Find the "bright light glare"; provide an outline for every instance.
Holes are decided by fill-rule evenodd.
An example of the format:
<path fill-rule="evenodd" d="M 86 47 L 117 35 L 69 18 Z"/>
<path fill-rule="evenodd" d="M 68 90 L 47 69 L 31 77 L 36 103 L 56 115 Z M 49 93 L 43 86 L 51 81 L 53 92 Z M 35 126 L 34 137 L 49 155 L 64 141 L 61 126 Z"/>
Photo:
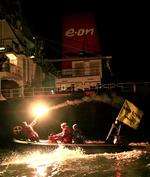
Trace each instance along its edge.
<path fill-rule="evenodd" d="M 33 55 L 29 57 L 32 59 L 36 57 Z"/>
<path fill-rule="evenodd" d="M 11 53 L 7 53 L 5 54 L 9 60 L 11 64 L 17 65 L 17 56 L 15 54 Z"/>
<path fill-rule="evenodd" d="M 33 106 L 33 110 L 32 111 L 34 116 L 39 117 L 47 113 L 48 113 L 49 109 L 47 105 L 43 103 L 38 103 L 34 105 Z"/>
<path fill-rule="evenodd" d="M 5 49 L 5 47 L 0 47 L 0 51 L 4 51 Z"/>

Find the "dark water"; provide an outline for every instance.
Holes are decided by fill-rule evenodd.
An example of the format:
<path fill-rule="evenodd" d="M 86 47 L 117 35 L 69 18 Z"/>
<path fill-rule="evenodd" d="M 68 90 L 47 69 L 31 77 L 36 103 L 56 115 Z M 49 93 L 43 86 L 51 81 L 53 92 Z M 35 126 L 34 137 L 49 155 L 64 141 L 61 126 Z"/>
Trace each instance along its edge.
<path fill-rule="evenodd" d="M 3 149 L 0 150 L 0 176 L 5 177 L 150 177 L 150 154 L 145 151 L 135 150 L 126 152 L 116 153 L 105 153 L 89 154 L 85 154 L 81 149 L 71 150 L 66 148 L 60 147 L 53 151 L 47 151 L 35 150 L 25 151 L 25 150 L 18 152 L 10 151 Z"/>

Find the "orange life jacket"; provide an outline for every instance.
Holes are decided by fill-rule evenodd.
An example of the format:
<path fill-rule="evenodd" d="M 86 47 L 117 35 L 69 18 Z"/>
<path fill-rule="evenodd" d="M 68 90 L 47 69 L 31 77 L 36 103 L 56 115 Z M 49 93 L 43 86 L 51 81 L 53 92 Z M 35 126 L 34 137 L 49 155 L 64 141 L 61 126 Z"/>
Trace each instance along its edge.
<path fill-rule="evenodd" d="M 69 127 L 65 127 L 62 132 L 62 142 L 65 143 L 72 143 L 72 131 Z"/>
<path fill-rule="evenodd" d="M 28 125 L 29 126 L 23 126 L 22 130 L 23 132 L 27 137 L 29 139 L 32 141 L 38 141 L 39 139 L 39 138 L 38 134 L 34 131 L 32 127 Z"/>

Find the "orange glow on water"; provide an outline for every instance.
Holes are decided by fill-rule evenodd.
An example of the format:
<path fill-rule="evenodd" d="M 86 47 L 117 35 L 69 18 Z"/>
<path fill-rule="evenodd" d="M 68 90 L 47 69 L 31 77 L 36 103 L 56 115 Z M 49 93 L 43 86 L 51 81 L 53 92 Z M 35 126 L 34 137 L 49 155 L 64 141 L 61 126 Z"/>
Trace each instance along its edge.
<path fill-rule="evenodd" d="M 116 153 L 108 153 L 88 154 L 90 155 L 86 154 L 82 151 L 83 150 L 78 148 L 73 150 L 68 149 L 60 145 L 60 147 L 52 151 L 47 152 L 38 150 L 30 151 L 19 154 L 13 154 L 3 161 L 2 165 L 7 167 L 15 165 L 22 165 L 20 164 L 27 166 L 27 169 L 34 174 L 33 176 L 43 177 L 50 176 L 56 176 L 62 173 L 70 171 L 74 174 L 78 172 L 80 172 L 80 174 L 89 174 L 94 172 L 92 171 L 97 171 L 102 170 L 102 172 L 105 172 L 103 168 L 107 169 L 108 165 L 110 165 L 110 163 L 112 167 L 107 170 L 109 170 L 114 173 L 115 173 L 115 177 L 122 177 L 122 170 L 125 166 L 129 166 L 130 164 L 131 163 L 135 161 L 142 156 L 144 152 L 135 150 L 126 152 Z M 104 163 L 106 166 L 104 167 Z"/>

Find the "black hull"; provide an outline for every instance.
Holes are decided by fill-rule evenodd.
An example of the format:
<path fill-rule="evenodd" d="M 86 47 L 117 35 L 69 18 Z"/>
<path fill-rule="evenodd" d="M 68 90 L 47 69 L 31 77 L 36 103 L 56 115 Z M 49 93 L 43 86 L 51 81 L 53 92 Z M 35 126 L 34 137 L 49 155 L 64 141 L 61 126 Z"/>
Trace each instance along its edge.
<path fill-rule="evenodd" d="M 13 143 L 13 148 L 16 150 L 27 150 L 27 151 L 32 149 L 39 150 L 43 150 L 52 151 L 60 147 L 63 147 L 71 149 L 75 149 L 79 148 L 83 150 L 86 154 L 103 153 L 111 153 L 127 151 L 131 150 L 133 149 L 128 146 L 117 145 L 111 144 L 107 144 L 103 142 L 101 143 L 95 143 L 77 144 L 57 144 L 49 143 L 43 140 L 39 142 L 31 142 L 18 140 L 14 140 Z"/>

